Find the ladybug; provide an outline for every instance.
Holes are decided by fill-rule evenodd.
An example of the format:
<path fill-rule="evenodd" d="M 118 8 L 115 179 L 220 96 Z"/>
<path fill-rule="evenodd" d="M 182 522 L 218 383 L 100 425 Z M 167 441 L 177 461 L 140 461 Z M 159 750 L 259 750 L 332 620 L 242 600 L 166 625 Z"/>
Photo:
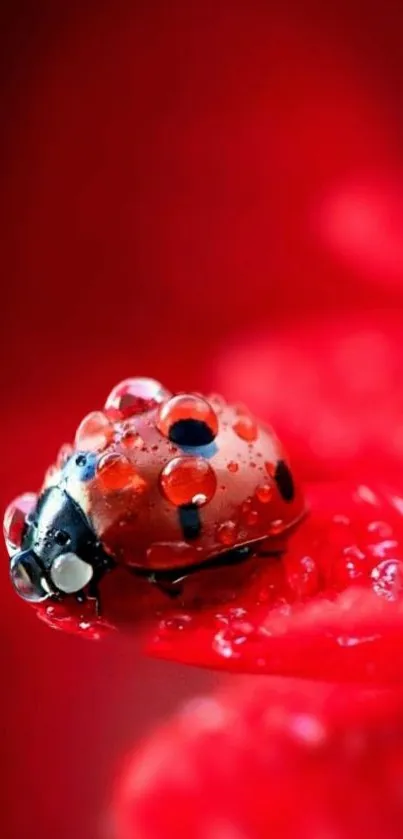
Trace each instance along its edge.
<path fill-rule="evenodd" d="M 221 563 L 231 565 L 257 552 L 275 554 L 283 552 L 287 537 L 306 513 L 304 498 L 280 443 L 272 429 L 258 423 L 245 407 L 228 405 L 221 397 L 187 393 L 172 394 L 152 378 L 126 379 L 112 390 L 103 409 L 87 414 L 76 431 L 74 446 L 63 445 L 54 465 L 48 468 L 40 494 L 27 493 L 8 506 L 4 522 L 5 541 L 10 555 L 10 577 L 16 592 L 25 600 L 35 602 L 72 596 L 79 600 L 95 597 L 99 607 L 98 586 L 103 576 L 121 564 L 173 596 L 179 593 L 182 579 L 198 569 Z"/>

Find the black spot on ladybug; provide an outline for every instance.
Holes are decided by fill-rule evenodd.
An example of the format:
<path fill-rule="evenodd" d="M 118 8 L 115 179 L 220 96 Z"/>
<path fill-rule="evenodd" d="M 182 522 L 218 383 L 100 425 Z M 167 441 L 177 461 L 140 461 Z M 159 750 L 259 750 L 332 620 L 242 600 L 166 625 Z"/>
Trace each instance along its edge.
<path fill-rule="evenodd" d="M 280 460 L 277 464 L 274 476 L 277 486 L 282 497 L 285 501 L 290 502 L 293 500 L 295 493 L 294 481 L 290 470 L 285 461 Z"/>
<path fill-rule="evenodd" d="M 179 508 L 179 518 L 184 538 L 190 540 L 197 538 L 200 534 L 201 530 L 201 521 L 198 507 L 194 504 L 187 505 L 184 505 Z"/>
<path fill-rule="evenodd" d="M 194 447 L 206 445 L 212 442 L 215 436 L 208 424 L 200 420 L 190 418 L 188 419 L 181 419 L 175 422 L 169 430 L 169 438 L 171 442 L 179 446 L 190 447 Z"/>

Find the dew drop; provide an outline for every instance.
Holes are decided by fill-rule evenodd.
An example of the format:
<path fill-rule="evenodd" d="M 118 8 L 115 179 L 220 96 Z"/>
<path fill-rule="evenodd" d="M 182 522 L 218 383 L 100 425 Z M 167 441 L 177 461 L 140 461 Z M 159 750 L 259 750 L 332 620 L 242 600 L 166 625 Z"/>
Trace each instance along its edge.
<path fill-rule="evenodd" d="M 104 408 L 113 419 L 120 419 L 144 413 L 154 409 L 165 400 L 169 398 L 171 394 L 156 380 L 149 378 L 137 377 L 139 378 L 130 378 L 121 382 L 113 389 L 108 397 Z"/>
<path fill-rule="evenodd" d="M 137 492 L 145 490 L 146 484 L 144 480 L 135 469 L 130 461 L 123 455 L 117 452 L 112 452 L 102 456 L 97 465 L 97 478 L 100 489 L 105 493 L 124 490 L 131 489 Z"/>
<path fill-rule="evenodd" d="M 373 589 L 377 595 L 381 596 L 389 600 L 396 600 L 403 590 L 403 562 L 398 560 L 390 559 L 380 563 L 372 570 L 371 575 Z"/>
<path fill-rule="evenodd" d="M 219 525 L 217 529 L 217 538 L 219 542 L 223 545 L 230 547 L 234 545 L 236 541 L 237 535 L 237 526 L 235 522 L 231 521 L 227 521 Z"/>
<path fill-rule="evenodd" d="M 233 428 L 237 435 L 242 439 L 248 442 L 252 442 L 256 440 L 258 435 L 258 428 L 256 423 L 254 419 L 246 415 L 239 417 L 234 424 Z"/>
<path fill-rule="evenodd" d="M 66 463 L 74 452 L 74 448 L 71 444 L 65 443 L 60 448 L 57 454 L 56 463 L 59 468 L 62 468 Z"/>
<path fill-rule="evenodd" d="M 257 498 L 261 503 L 265 504 L 270 502 L 272 498 L 273 494 L 273 490 L 271 484 L 263 484 L 256 489 L 255 494 Z"/>
<path fill-rule="evenodd" d="M 226 401 L 223 396 L 218 394 L 214 393 L 208 396 L 208 401 L 213 408 L 216 413 L 220 415 L 226 406 Z"/>
<path fill-rule="evenodd" d="M 134 428 L 128 427 L 123 429 L 119 439 L 120 444 L 124 446 L 127 449 L 145 449 L 145 444 L 143 439 Z"/>
<path fill-rule="evenodd" d="M 284 523 L 282 519 L 276 519 L 270 523 L 269 528 L 270 535 L 276 535 L 280 533 L 281 533 L 284 528 Z"/>
<path fill-rule="evenodd" d="M 5 512 L 3 523 L 3 527 L 4 537 L 9 548 L 14 549 L 21 547 L 22 539 L 28 515 L 35 509 L 37 502 L 37 495 L 34 493 L 25 493 L 18 497 L 11 503 L 8 506 Z"/>
<path fill-rule="evenodd" d="M 234 473 L 238 472 L 239 468 L 239 466 L 237 462 L 235 461 L 231 461 L 227 464 L 227 468 L 229 472 Z"/>
<path fill-rule="evenodd" d="M 198 446 L 210 444 L 215 438 L 218 432 L 218 422 L 216 414 L 210 404 L 201 396 L 194 394 L 179 394 L 161 406 L 157 426 L 160 432 L 172 442 L 180 446 Z"/>
<path fill-rule="evenodd" d="M 75 443 L 76 449 L 83 451 L 101 451 L 106 448 L 113 438 L 113 427 L 111 421 L 100 411 L 94 411 L 89 414 L 83 419 L 78 428 L 75 437 Z"/>
<path fill-rule="evenodd" d="M 176 457 L 165 465 L 160 475 L 160 485 L 163 495 L 175 506 L 194 504 L 202 506 L 209 502 L 213 497 L 216 491 L 217 483 L 215 474 L 208 461 L 200 457 Z"/>

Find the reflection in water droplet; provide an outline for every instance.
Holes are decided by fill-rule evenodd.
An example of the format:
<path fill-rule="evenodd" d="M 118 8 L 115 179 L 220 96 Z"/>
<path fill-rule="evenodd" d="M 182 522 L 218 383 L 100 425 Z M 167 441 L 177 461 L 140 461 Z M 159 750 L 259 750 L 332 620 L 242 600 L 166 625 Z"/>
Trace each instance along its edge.
<path fill-rule="evenodd" d="M 208 461 L 200 457 L 176 457 L 167 463 L 160 474 L 160 486 L 165 497 L 176 506 L 195 504 L 202 506 L 212 499 L 216 491 L 217 483 L 215 474 Z"/>
<path fill-rule="evenodd" d="M 258 435 L 258 428 L 256 423 L 254 419 L 246 415 L 238 418 L 236 422 L 234 423 L 233 428 L 237 435 L 242 439 L 248 442 L 252 442 L 256 440 Z"/>

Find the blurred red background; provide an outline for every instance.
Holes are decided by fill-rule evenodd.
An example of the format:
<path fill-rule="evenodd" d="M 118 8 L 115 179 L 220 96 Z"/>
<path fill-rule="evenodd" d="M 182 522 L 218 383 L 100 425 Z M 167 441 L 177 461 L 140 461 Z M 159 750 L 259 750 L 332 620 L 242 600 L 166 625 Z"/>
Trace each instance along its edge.
<path fill-rule="evenodd" d="M 112 385 L 128 375 L 151 375 L 173 389 L 224 389 L 229 396 L 244 396 L 259 413 L 279 423 L 292 452 L 307 476 L 349 470 L 352 463 L 392 469 L 403 460 L 400 385 L 403 363 L 400 335 L 403 300 L 402 6 L 393 2 L 249 2 L 93 2 L 65 3 L 7 1 L 2 11 L 1 51 L 3 291 L 1 324 L 2 446 L 0 494 L 3 507 L 20 491 L 37 488 L 60 443 L 71 438 L 82 415 L 102 403 Z M 132 640 L 95 645 L 55 633 L 40 624 L 9 590 L 6 557 L 3 551 L 1 628 L 5 687 L 1 693 L 5 803 L 0 815 L 1 834 L 9 839 L 100 836 L 108 786 L 121 752 L 187 695 L 214 684 L 216 676 L 139 659 Z"/>

